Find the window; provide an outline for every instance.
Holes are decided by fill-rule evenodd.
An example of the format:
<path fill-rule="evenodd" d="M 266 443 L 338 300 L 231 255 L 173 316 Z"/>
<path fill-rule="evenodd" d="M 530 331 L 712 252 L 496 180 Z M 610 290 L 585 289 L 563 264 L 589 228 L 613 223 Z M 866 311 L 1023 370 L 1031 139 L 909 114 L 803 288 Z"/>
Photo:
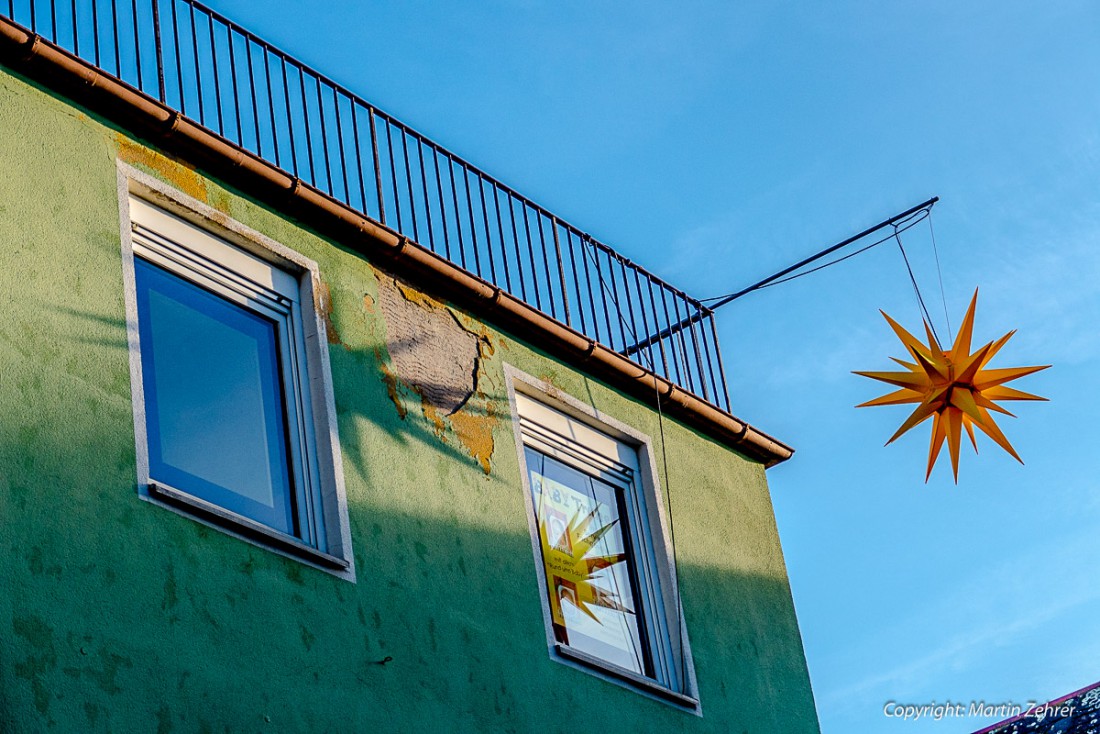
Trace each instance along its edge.
<path fill-rule="evenodd" d="M 552 656 L 694 710 L 697 706 L 678 597 L 673 591 L 675 575 L 665 551 L 659 501 L 651 468 L 642 459 L 649 456 L 645 437 L 625 435 L 626 427 L 612 425 L 575 400 L 552 399 L 538 392 L 538 382 L 511 370 L 531 525 Z"/>
<path fill-rule="evenodd" d="M 131 347 L 141 487 L 145 496 L 259 543 L 346 576 L 350 568 L 342 487 L 335 466 L 338 450 L 331 427 L 331 394 L 327 389 L 327 364 L 319 350 L 309 268 L 280 258 L 254 233 L 249 251 L 228 240 L 236 233 L 204 228 L 177 214 L 130 194 L 128 203 L 132 272 Z"/>

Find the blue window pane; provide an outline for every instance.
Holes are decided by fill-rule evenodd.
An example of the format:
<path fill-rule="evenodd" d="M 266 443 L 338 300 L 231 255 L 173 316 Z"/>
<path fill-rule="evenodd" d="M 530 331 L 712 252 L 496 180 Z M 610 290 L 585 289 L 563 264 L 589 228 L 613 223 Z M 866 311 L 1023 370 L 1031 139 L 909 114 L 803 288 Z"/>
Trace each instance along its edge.
<path fill-rule="evenodd" d="M 279 358 L 277 324 L 141 259 L 135 259 L 142 366 L 151 478 L 289 534 L 295 534 L 291 473 L 288 458 L 285 409 Z"/>

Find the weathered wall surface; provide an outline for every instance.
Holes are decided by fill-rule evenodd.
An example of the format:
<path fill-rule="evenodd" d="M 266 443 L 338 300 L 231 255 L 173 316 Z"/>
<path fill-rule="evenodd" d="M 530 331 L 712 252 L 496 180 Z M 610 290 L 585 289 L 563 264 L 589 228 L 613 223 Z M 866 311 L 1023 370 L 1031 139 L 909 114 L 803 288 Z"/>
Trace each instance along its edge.
<path fill-rule="evenodd" d="M 29 732 L 676 731 L 815 732 L 816 718 L 763 469 L 693 431 L 666 420 L 668 473 L 685 612 L 705 716 L 695 717 L 549 660 L 503 372 L 508 362 L 656 438 L 660 432 L 656 413 L 372 267 L 360 258 L 141 145 L 0 69 L 0 396 L 0 732 Z M 358 580 L 354 585 L 223 534 L 138 499 L 122 285 L 115 160 L 129 162 L 317 261 L 331 297 L 328 333 Z"/>

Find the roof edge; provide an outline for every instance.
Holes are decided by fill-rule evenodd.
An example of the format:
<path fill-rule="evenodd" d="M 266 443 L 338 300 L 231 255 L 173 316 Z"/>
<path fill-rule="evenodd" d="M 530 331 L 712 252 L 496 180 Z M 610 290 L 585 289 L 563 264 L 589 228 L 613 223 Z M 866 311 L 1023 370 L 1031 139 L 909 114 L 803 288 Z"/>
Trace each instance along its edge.
<path fill-rule="evenodd" d="M 795 450 L 609 348 L 563 324 L 517 298 L 390 229 L 370 219 L 256 155 L 232 143 L 163 104 L 60 47 L 0 15 L 0 62 L 173 154 L 181 156 L 257 199 L 363 254 L 387 270 L 419 283 L 427 282 L 458 305 L 518 333 L 535 345 L 716 439 L 768 467 L 789 459 Z"/>

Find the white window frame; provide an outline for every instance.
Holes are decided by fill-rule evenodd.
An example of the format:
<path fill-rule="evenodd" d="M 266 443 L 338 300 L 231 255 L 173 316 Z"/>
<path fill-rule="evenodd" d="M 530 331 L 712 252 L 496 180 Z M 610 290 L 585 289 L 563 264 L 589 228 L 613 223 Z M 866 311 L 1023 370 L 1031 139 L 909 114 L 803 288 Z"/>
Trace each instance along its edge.
<path fill-rule="evenodd" d="M 318 264 L 202 203 L 119 161 L 118 174 L 123 273 L 137 459 L 138 497 L 244 540 L 354 582 L 355 570 L 325 328 L 317 305 L 321 287 Z M 300 536 L 287 534 L 171 486 L 151 475 L 143 383 L 135 265 L 136 256 L 201 286 L 231 302 L 271 316 L 280 331 L 280 355 L 287 394 L 290 461 L 299 511 Z"/>
<path fill-rule="evenodd" d="M 651 438 L 547 383 L 508 365 L 504 365 L 529 528 L 550 658 L 650 697 L 701 715 L 695 671 L 678 590 L 676 572 Z M 620 473 L 625 480 L 614 483 L 624 488 L 629 533 L 643 613 L 638 622 L 644 625 L 655 676 L 649 678 L 558 642 L 554 634 L 541 543 L 525 450 L 531 448 L 590 474 L 597 463 L 606 466 L 605 478 Z M 560 436 L 569 436 L 572 441 L 562 442 Z"/>

